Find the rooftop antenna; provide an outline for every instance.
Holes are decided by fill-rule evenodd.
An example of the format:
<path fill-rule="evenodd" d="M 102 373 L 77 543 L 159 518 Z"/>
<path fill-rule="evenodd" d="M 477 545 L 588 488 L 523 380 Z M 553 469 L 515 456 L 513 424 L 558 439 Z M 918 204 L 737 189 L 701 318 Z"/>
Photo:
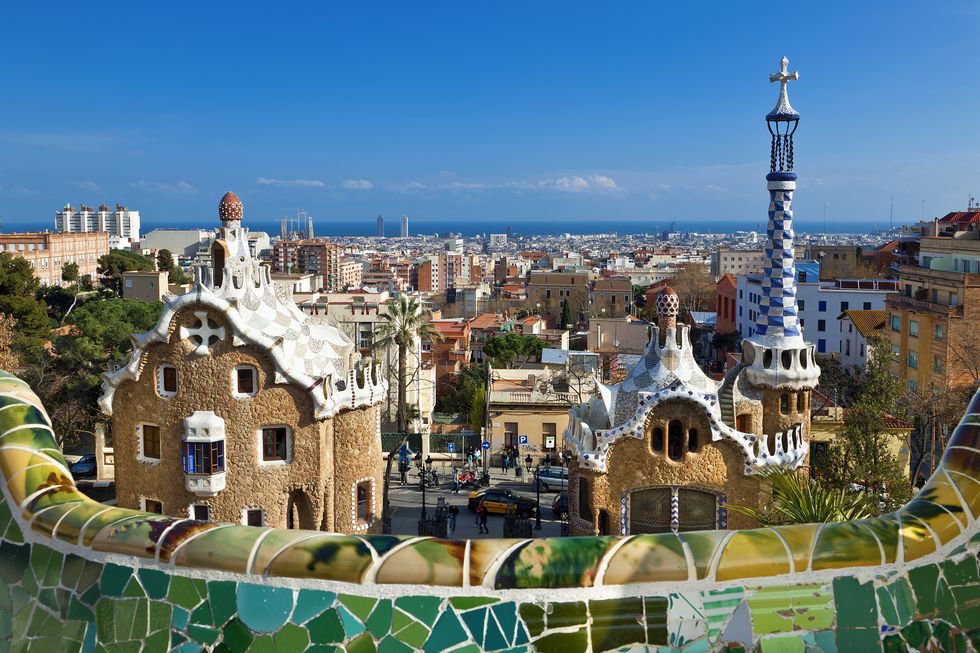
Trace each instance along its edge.
<path fill-rule="evenodd" d="M 894 228 L 893 224 L 893 220 L 894 198 L 894 194 L 891 195 L 890 204 L 890 229 Z"/>

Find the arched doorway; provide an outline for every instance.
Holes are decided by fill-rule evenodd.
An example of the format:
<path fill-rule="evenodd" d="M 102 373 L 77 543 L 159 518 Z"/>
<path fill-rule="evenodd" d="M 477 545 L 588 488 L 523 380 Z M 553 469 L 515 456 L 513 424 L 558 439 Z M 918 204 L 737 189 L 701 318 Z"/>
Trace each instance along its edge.
<path fill-rule="evenodd" d="M 598 535 L 610 535 L 609 519 L 609 515 L 607 511 L 601 508 L 598 512 Z"/>
<path fill-rule="evenodd" d="M 293 489 L 289 494 L 287 503 L 286 526 L 289 529 L 304 529 L 311 530 L 315 529 L 313 509 L 312 503 L 308 495 L 302 489 Z"/>

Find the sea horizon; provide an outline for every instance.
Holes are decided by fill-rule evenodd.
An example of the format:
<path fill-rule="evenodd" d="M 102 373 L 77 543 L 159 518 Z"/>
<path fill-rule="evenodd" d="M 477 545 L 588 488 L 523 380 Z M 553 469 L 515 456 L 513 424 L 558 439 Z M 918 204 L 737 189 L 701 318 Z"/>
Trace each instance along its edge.
<path fill-rule="evenodd" d="M 754 231 L 760 234 L 765 233 L 767 220 L 738 219 L 684 220 L 652 220 L 640 218 L 574 218 L 502 219 L 416 218 L 409 217 L 409 236 L 445 236 L 450 233 L 459 233 L 465 237 L 507 233 L 509 226 L 515 236 L 539 236 L 607 234 L 628 235 L 658 235 L 668 230 L 682 233 L 725 234 Z M 793 222 L 797 234 L 871 235 L 890 230 L 888 221 L 856 220 L 830 221 L 798 219 Z M 314 218 L 314 235 L 330 237 L 376 237 L 376 216 L 368 218 L 339 220 Z M 149 219 L 141 217 L 141 235 L 156 229 L 212 229 L 217 226 L 214 218 Z M 54 230 L 54 217 L 49 220 L 23 220 L 11 219 L 0 221 L 0 233 Z M 253 220 L 246 219 L 244 225 L 254 232 L 263 231 L 274 237 L 279 235 L 282 219 L 261 218 Z M 385 221 L 385 236 L 391 238 L 399 237 L 400 216 Z"/>

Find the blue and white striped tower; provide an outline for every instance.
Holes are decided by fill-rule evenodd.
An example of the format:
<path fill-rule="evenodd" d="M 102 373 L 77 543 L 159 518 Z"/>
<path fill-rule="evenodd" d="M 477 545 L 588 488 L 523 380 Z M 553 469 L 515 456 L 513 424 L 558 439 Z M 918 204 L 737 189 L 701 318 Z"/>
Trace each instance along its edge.
<path fill-rule="evenodd" d="M 763 279 L 761 285 L 762 297 L 754 334 L 743 342 L 743 363 L 747 365 L 746 374 L 753 384 L 771 388 L 805 389 L 814 387 L 819 376 L 812 346 L 804 342 L 798 315 L 792 203 L 796 182 L 793 138 L 801 115 L 789 104 L 787 84 L 800 78 L 798 72 L 788 72 L 788 59 L 783 57 L 780 72 L 770 75 L 770 82 L 780 82 L 780 93 L 775 107 L 765 117 L 771 137 L 771 167 L 766 179 L 770 198 Z"/>

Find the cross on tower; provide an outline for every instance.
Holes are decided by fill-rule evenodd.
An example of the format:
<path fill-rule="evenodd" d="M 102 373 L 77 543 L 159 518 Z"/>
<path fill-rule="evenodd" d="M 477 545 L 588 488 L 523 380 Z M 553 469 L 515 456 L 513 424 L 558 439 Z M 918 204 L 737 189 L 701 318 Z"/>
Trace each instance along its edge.
<path fill-rule="evenodd" d="M 788 58 L 784 56 L 781 60 L 781 68 L 779 72 L 770 75 L 770 83 L 778 81 L 781 83 L 781 93 L 785 93 L 789 81 L 796 81 L 799 79 L 799 75 L 798 71 L 791 73 L 788 72 Z"/>

